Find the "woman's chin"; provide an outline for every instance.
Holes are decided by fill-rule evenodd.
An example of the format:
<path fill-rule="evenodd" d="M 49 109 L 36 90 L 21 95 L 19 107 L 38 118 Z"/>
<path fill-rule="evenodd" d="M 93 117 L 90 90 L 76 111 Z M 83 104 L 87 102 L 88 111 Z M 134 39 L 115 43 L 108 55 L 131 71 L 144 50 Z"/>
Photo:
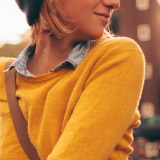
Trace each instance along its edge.
<path fill-rule="evenodd" d="M 104 29 L 103 31 L 95 32 L 85 35 L 83 39 L 86 40 L 94 40 L 98 39 L 102 37 L 104 33 Z"/>

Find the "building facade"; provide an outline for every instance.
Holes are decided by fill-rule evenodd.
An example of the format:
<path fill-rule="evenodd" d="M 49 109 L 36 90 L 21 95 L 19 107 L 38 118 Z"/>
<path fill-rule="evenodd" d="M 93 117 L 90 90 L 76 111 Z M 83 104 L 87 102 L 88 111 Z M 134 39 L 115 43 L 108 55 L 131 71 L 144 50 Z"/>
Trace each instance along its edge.
<path fill-rule="evenodd" d="M 145 55 L 146 61 L 146 78 L 143 92 L 141 101 L 139 106 L 142 118 L 142 125 L 136 130 L 137 134 L 133 145 L 135 150 L 132 156 L 133 160 L 160 160 L 160 0 L 121 0 L 121 5 L 120 9 L 116 11 L 112 18 L 110 27 L 112 31 L 118 35 L 122 36 L 126 36 L 131 38 L 135 40 L 141 47 Z"/>
<path fill-rule="evenodd" d="M 121 0 L 121 6 L 119 10 L 117 11 L 113 17 L 113 21 L 116 20 L 114 21 L 112 27 L 117 22 L 118 24 L 116 29 L 115 29 L 118 35 L 131 37 L 132 38 L 138 42 L 144 52 L 146 59 L 146 79 L 141 102 L 140 107 L 141 113 L 143 118 L 146 118 L 151 117 L 155 115 L 159 115 L 160 113 L 160 4 L 159 0 Z"/>

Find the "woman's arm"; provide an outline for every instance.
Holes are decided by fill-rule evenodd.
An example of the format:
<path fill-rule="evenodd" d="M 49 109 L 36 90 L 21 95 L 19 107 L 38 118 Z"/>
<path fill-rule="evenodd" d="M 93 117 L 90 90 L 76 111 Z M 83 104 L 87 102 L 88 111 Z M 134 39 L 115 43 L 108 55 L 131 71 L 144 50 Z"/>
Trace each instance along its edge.
<path fill-rule="evenodd" d="M 108 59 L 108 55 L 104 55 L 95 65 L 85 85 L 84 90 L 74 110 L 70 119 L 67 124 L 54 149 L 50 155 L 48 156 L 47 160 L 107 160 L 113 150 L 129 127 L 133 119 L 134 114 L 137 109 L 141 95 L 142 90 L 144 81 L 144 72 L 145 62 L 144 57 L 141 51 L 136 46 L 134 50 L 133 48 L 122 52 L 119 50 L 117 50 L 117 55 L 114 50 L 114 56 Z M 130 45 L 130 42 L 125 44 L 126 45 Z"/>

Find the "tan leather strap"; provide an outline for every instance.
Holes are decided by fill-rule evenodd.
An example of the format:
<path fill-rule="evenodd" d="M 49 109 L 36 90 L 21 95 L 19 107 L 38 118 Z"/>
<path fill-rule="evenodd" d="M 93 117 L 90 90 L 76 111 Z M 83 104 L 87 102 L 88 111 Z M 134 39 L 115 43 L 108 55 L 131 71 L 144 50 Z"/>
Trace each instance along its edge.
<path fill-rule="evenodd" d="M 30 160 L 40 160 L 40 159 L 36 150 L 31 142 L 29 138 L 27 126 L 27 122 L 24 117 L 17 100 L 16 95 L 16 69 L 14 68 L 13 67 L 10 71 L 6 72 L 5 73 L 5 77 L 6 89 L 8 102 L 10 110 L 10 111 L 14 125 L 17 136 L 22 147 L 24 151 Z M 8 62 L 6 65 L 6 69 L 9 67 L 12 62 Z"/>

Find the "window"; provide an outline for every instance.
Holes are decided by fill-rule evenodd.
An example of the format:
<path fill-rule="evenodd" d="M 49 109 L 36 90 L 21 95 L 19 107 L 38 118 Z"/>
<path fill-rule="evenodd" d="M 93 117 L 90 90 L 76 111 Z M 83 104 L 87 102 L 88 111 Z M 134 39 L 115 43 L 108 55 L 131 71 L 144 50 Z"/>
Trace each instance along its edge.
<path fill-rule="evenodd" d="M 155 114 L 155 108 L 153 103 L 151 102 L 144 102 L 143 104 L 142 102 L 141 109 L 141 114 L 144 119 L 146 118 L 150 118 L 154 116 Z"/>
<path fill-rule="evenodd" d="M 151 63 L 146 63 L 146 68 L 145 79 L 147 80 L 148 79 L 152 79 L 153 75 L 153 67 Z"/>
<path fill-rule="evenodd" d="M 151 38 L 151 30 L 150 25 L 146 24 L 140 24 L 142 25 L 138 25 L 137 30 L 137 36 L 138 40 L 142 42 L 149 41 Z"/>
<path fill-rule="evenodd" d="M 136 6 L 138 10 L 145 10 L 149 9 L 150 5 L 150 0 L 136 0 Z"/>

